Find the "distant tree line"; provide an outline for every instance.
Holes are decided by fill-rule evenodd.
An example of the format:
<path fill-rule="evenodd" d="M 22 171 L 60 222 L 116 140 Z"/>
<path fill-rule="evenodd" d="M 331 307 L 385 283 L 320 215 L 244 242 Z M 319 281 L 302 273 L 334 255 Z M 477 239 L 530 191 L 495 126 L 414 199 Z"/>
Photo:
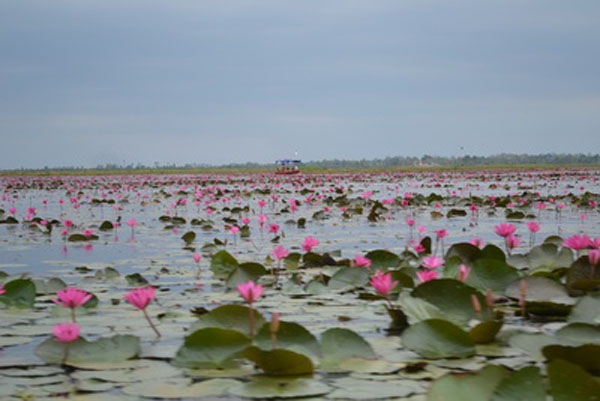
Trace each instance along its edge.
<path fill-rule="evenodd" d="M 419 166 L 428 167 L 453 167 L 519 165 L 591 165 L 600 166 L 600 154 L 558 154 L 554 153 L 536 154 L 521 154 L 501 153 L 496 155 L 486 156 L 480 156 L 470 155 L 446 157 L 442 156 L 425 155 L 421 157 L 407 156 L 397 156 L 373 159 L 352 160 L 348 159 L 331 159 L 316 161 L 305 161 L 302 165 L 317 168 L 337 168 L 346 169 L 409 167 Z M 175 170 L 210 169 L 225 169 L 261 170 L 273 168 L 273 164 L 269 164 L 252 162 L 217 165 L 212 165 L 204 163 L 195 163 L 177 164 L 173 163 L 163 164 L 155 162 L 151 167 L 140 163 L 135 164 L 131 163 L 127 164 L 107 163 L 93 168 L 76 166 L 50 167 L 44 167 L 41 171 L 61 171 L 84 170 L 112 171 L 117 170 Z M 31 169 L 21 168 L 17 171 L 26 171 Z"/>

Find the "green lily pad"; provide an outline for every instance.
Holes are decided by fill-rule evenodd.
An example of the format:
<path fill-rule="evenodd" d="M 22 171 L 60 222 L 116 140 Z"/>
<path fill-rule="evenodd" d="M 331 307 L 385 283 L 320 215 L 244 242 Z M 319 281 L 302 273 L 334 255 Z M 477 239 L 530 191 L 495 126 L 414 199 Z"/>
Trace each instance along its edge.
<path fill-rule="evenodd" d="M 501 292 L 519 277 L 518 271 L 513 267 L 500 260 L 480 258 L 471 263 L 471 271 L 466 281 L 467 284 L 484 291 L 490 289 L 496 292 Z"/>
<path fill-rule="evenodd" d="M 509 340 L 510 346 L 521 349 L 528 354 L 534 359 L 539 361 L 544 360 L 544 357 L 541 349 L 548 345 L 555 344 L 558 340 L 554 337 L 546 334 L 538 333 L 520 333 L 511 336 Z"/>
<path fill-rule="evenodd" d="M 283 378 L 256 378 L 249 382 L 230 388 L 229 393 L 235 396 L 246 398 L 261 399 L 280 399 L 306 397 L 317 397 L 322 396 L 330 392 L 331 388 L 327 385 L 317 380 L 304 378 L 287 379 Z"/>
<path fill-rule="evenodd" d="M 189 231 L 184 234 L 183 234 L 181 238 L 185 243 L 188 246 L 192 244 L 195 241 L 196 237 L 196 233 L 193 231 Z"/>
<path fill-rule="evenodd" d="M 402 335 L 402 344 L 407 348 L 415 352 L 424 357 L 432 359 L 447 358 L 460 358 L 472 356 L 476 353 L 474 343 L 469 334 L 459 327 L 448 321 L 440 319 L 430 319 L 413 324 L 405 330 Z"/>
<path fill-rule="evenodd" d="M 491 401 L 546 401 L 546 393 L 539 368 L 534 366 L 526 366 L 512 373 L 501 381 L 496 388 L 491 398 Z"/>
<path fill-rule="evenodd" d="M 456 243 L 451 245 L 446 254 L 445 259 L 447 260 L 453 257 L 458 257 L 462 263 L 469 265 L 474 261 L 479 258 L 482 252 L 478 247 L 469 243 Z"/>
<path fill-rule="evenodd" d="M 294 270 L 298 269 L 302 255 L 301 254 L 296 252 L 291 252 L 284 260 L 284 265 L 287 270 Z"/>
<path fill-rule="evenodd" d="M 257 281 L 261 277 L 267 273 L 266 269 L 262 264 L 253 262 L 246 262 L 240 264 L 230 275 L 227 280 L 227 287 L 231 289 L 236 288 L 238 284 L 243 283 L 250 281 Z"/>
<path fill-rule="evenodd" d="M 573 308 L 568 318 L 568 322 L 577 322 L 593 324 L 600 324 L 600 293 L 596 293 L 594 294 L 589 294 L 579 299 L 577 303 Z"/>
<path fill-rule="evenodd" d="M 307 355 L 317 360 L 321 355 L 320 345 L 314 335 L 301 325 L 297 323 L 293 322 L 280 321 L 278 329 L 273 338 L 270 332 L 270 323 L 265 323 L 258 332 L 254 339 L 255 344 L 263 350 L 268 350 L 276 348 L 290 350 Z"/>
<path fill-rule="evenodd" d="M 600 268 L 594 268 L 587 257 L 583 256 L 571 264 L 568 270 L 566 278 L 566 285 L 570 294 L 575 296 L 600 289 Z"/>
<path fill-rule="evenodd" d="M 572 252 L 569 248 L 561 247 L 551 243 L 545 243 L 535 246 L 528 252 L 527 257 L 531 271 L 536 272 L 543 271 L 550 272 L 562 268 L 566 268 L 571 265 L 573 257 Z"/>
<path fill-rule="evenodd" d="M 470 319 L 480 318 L 474 310 L 472 302 L 472 295 L 476 296 L 482 306 L 486 303 L 485 298 L 479 291 L 474 288 L 455 279 L 438 279 L 426 282 L 416 287 L 411 294 L 414 297 L 422 299 L 432 304 L 445 314 L 445 318 L 456 322 L 460 324 L 466 324 Z"/>
<path fill-rule="evenodd" d="M 54 294 L 58 291 L 63 289 L 67 287 L 67 285 L 64 281 L 59 278 L 54 277 L 47 280 L 39 279 L 34 279 L 32 280 L 36 288 L 36 293 L 41 295 L 50 294 Z"/>
<path fill-rule="evenodd" d="M 556 332 L 556 336 L 563 341 L 567 341 L 574 344 L 596 344 L 600 345 L 600 327 L 596 325 L 581 323 L 572 323 L 563 327 Z"/>
<path fill-rule="evenodd" d="M 374 270 L 380 269 L 385 271 L 390 268 L 397 267 L 400 262 L 399 256 L 392 252 L 382 249 L 369 251 L 365 256 L 365 257 L 371 260 L 371 264 L 370 268 Z"/>
<path fill-rule="evenodd" d="M 196 322 L 194 322 L 190 328 L 190 333 L 201 329 L 214 327 L 235 330 L 248 336 L 250 335 L 249 329 L 250 307 L 243 305 L 230 304 L 232 305 L 223 305 L 214 309 L 208 313 L 201 315 Z M 258 310 L 254 310 L 255 327 L 260 328 L 265 322 L 264 318 Z"/>
<path fill-rule="evenodd" d="M 427 397 L 427 401 L 475 401 L 490 400 L 497 387 L 503 380 L 509 376 L 508 370 L 504 367 L 493 365 L 488 365 L 478 372 L 469 374 L 461 373 L 460 374 L 454 373 L 448 374 L 435 381 L 430 388 Z"/>
<path fill-rule="evenodd" d="M 85 367 L 91 365 L 97 366 L 104 364 L 109 365 L 127 360 L 136 357 L 140 351 L 140 341 L 137 336 L 127 335 L 116 335 L 111 337 L 90 341 L 80 338 L 70 343 L 59 342 L 53 338 L 49 338 L 41 343 L 35 350 L 35 355 L 47 363 L 58 364 L 64 363 L 67 365 L 86 368 Z M 68 358 L 64 361 L 65 353 L 68 353 Z"/>
<path fill-rule="evenodd" d="M 211 259 L 211 270 L 217 278 L 223 279 L 227 279 L 234 271 L 239 265 L 238 261 L 228 252 L 225 250 L 221 250 L 214 255 Z"/>
<path fill-rule="evenodd" d="M 374 359 L 377 357 L 372 347 L 363 337 L 351 330 L 343 328 L 331 328 L 321 334 L 321 346 L 323 358 L 321 364 L 322 368 L 327 371 L 335 371 L 340 370 L 339 364 L 346 359 L 353 358 Z"/>
<path fill-rule="evenodd" d="M 0 304 L 3 304 L 9 307 L 24 308 L 32 308 L 34 304 L 36 295 L 36 288 L 34 283 L 29 279 L 18 279 L 7 282 L 4 286 L 5 293 L 0 296 Z"/>
<path fill-rule="evenodd" d="M 470 336 L 476 344 L 487 344 L 492 343 L 503 325 L 503 321 L 497 320 L 487 320 L 489 321 L 484 321 L 478 324 L 470 330 L 469 334 Z"/>
<path fill-rule="evenodd" d="M 335 290 L 342 290 L 346 289 L 366 286 L 369 281 L 370 275 L 367 269 L 352 267 L 342 267 L 331 277 L 328 283 L 328 288 Z"/>
<path fill-rule="evenodd" d="M 186 337 L 184 343 L 177 352 L 172 362 L 176 366 L 190 368 L 217 368 L 226 366 L 231 363 L 233 358 L 239 356 L 239 353 L 251 344 L 250 338 L 241 332 L 233 330 L 215 327 L 209 327 L 201 329 L 195 331 Z"/>
<path fill-rule="evenodd" d="M 540 276 L 529 276 L 522 279 L 517 280 L 507 287 L 505 291 L 505 295 L 514 299 L 519 299 L 520 295 L 521 282 L 524 280 L 527 284 L 527 289 L 525 299 L 527 312 L 535 315 L 548 316 L 567 316 L 576 300 L 569 296 L 564 286 L 551 279 Z"/>
<path fill-rule="evenodd" d="M 413 380 L 396 380 L 376 381 L 350 377 L 333 380 L 332 386 L 338 387 L 328 397 L 332 399 L 355 400 L 400 399 L 400 397 L 407 397 L 413 394 L 423 393 L 425 390 L 423 384 Z"/>
<path fill-rule="evenodd" d="M 147 381 L 136 383 L 123 387 L 122 390 L 125 394 L 147 398 L 174 399 L 194 399 L 206 397 L 213 397 L 224 396 L 231 387 L 239 385 L 239 380 L 217 378 L 203 381 L 198 383 L 190 384 L 186 381 L 178 382 L 172 379 Z"/>
<path fill-rule="evenodd" d="M 562 359 L 556 359 L 548 363 L 548 376 L 550 383 L 550 393 L 554 401 L 584 401 L 597 400 L 600 393 L 600 383 L 591 375 L 582 368 L 577 365 Z"/>
<path fill-rule="evenodd" d="M 504 262 L 506 261 L 506 256 L 504 252 L 500 248 L 495 245 L 491 244 L 488 244 L 484 246 L 484 247 L 481 251 L 480 258 L 487 259 L 493 259 Z"/>
<path fill-rule="evenodd" d="M 314 371 L 314 366 L 311 360 L 308 356 L 286 349 L 281 349 L 263 350 L 257 347 L 247 347 L 240 355 L 255 363 L 266 375 L 273 376 L 298 376 L 312 374 Z"/>
<path fill-rule="evenodd" d="M 570 362 L 577 365 L 591 373 L 596 374 L 600 373 L 600 345 L 596 344 L 588 344 L 577 346 L 569 346 L 554 344 L 546 346 L 542 349 L 543 355 L 550 361 L 560 359 Z"/>

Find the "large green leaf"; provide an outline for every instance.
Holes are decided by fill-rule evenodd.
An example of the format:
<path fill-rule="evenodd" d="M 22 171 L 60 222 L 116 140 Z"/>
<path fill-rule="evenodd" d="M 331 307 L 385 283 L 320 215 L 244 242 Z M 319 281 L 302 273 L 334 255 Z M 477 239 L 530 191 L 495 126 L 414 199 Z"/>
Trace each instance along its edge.
<path fill-rule="evenodd" d="M 469 374 L 461 373 L 454 373 L 448 374 L 435 381 L 430 388 L 427 397 L 427 401 L 481 401 L 490 400 L 497 387 L 509 374 L 508 370 L 504 367 L 493 365 L 488 365 L 478 372 Z"/>
<path fill-rule="evenodd" d="M 440 319 L 431 319 L 422 321 L 408 327 L 402 334 L 402 344 L 407 348 L 427 358 L 435 359 L 442 358 L 459 358 L 471 356 L 475 354 L 475 348 L 474 343 L 469 334 L 459 327 L 448 321 Z"/>
<path fill-rule="evenodd" d="M 78 367 L 95 366 L 106 364 L 112 364 L 136 357 L 140 351 L 140 342 L 138 337 L 130 335 L 117 335 L 107 338 L 103 338 L 93 341 L 87 341 L 81 337 L 73 342 L 69 343 L 60 342 L 52 338 L 45 340 L 36 348 L 35 353 L 39 358 L 48 363 L 59 364 L 63 363 L 66 352 L 68 355 L 65 364 Z"/>
<path fill-rule="evenodd" d="M 422 299 L 435 306 L 444 313 L 446 319 L 452 320 L 460 324 L 466 324 L 470 319 L 481 318 L 474 310 L 472 302 L 472 295 L 478 298 L 480 305 L 484 306 L 486 301 L 484 296 L 474 288 L 454 279 L 438 279 L 425 282 L 414 289 L 411 294 L 414 297 Z"/>
<path fill-rule="evenodd" d="M 251 341 L 249 337 L 239 331 L 214 327 L 200 329 L 195 331 L 186 337 L 184 343 L 178 350 L 172 363 L 177 366 L 189 368 L 218 368 L 227 366 L 239 353 L 250 345 Z"/>
<path fill-rule="evenodd" d="M 566 281 L 566 285 L 571 295 L 581 295 L 587 292 L 595 291 L 600 289 L 600 268 L 593 267 L 586 256 L 582 256 L 571 264 L 567 272 Z"/>
<path fill-rule="evenodd" d="M 297 378 L 291 379 L 285 378 L 257 377 L 248 382 L 230 389 L 229 393 L 237 397 L 263 400 L 268 399 L 283 399 L 292 398 L 297 399 L 301 397 L 317 397 L 322 396 L 330 392 L 331 388 L 327 385 L 317 380 L 304 378 Z"/>
<path fill-rule="evenodd" d="M 218 307 L 208 313 L 201 315 L 196 322 L 193 323 L 190 329 L 191 332 L 204 328 L 216 327 L 221 328 L 235 330 L 249 336 L 250 332 L 249 328 L 250 308 L 244 305 L 231 304 Z M 259 328 L 265 323 L 265 319 L 257 310 L 253 310 L 255 324 L 255 328 Z"/>
<path fill-rule="evenodd" d="M 371 260 L 371 269 L 378 270 L 376 269 L 386 270 L 389 268 L 397 267 L 400 262 L 400 258 L 396 254 L 386 250 L 380 249 L 369 252 L 364 256 Z"/>
<path fill-rule="evenodd" d="M 598 399 L 600 392 L 600 384 L 593 376 L 577 365 L 562 359 L 557 359 L 548 363 L 548 375 L 551 389 L 550 393 L 554 401 L 589 401 Z"/>
<path fill-rule="evenodd" d="M 508 297 L 515 299 L 520 299 L 520 289 L 523 281 L 527 283 L 525 298 L 527 312 L 535 315 L 548 316 L 567 316 L 576 300 L 569 296 L 564 286 L 551 279 L 540 276 L 529 276 L 522 279 L 516 280 L 506 288 L 505 293 Z"/>
<path fill-rule="evenodd" d="M 510 373 L 510 375 L 502 380 L 496 388 L 492 396 L 491 401 L 546 401 L 546 393 L 539 368 L 534 366 L 527 366 L 517 371 Z"/>
<path fill-rule="evenodd" d="M 469 243 L 456 243 L 451 245 L 446 254 L 445 259 L 449 259 L 452 257 L 458 257 L 462 263 L 469 264 L 479 258 L 482 252 L 478 247 Z"/>
<path fill-rule="evenodd" d="M 487 259 L 493 259 L 505 262 L 506 260 L 506 256 L 504 252 L 498 247 L 495 245 L 491 244 L 487 244 L 482 250 L 480 257 L 480 258 Z"/>
<path fill-rule="evenodd" d="M 34 283 L 29 279 L 17 279 L 8 282 L 4 285 L 5 293 L 0 296 L 0 302 L 10 307 L 25 308 L 32 308 L 34 304 L 36 295 L 36 288 Z"/>
<path fill-rule="evenodd" d="M 577 346 L 569 346 L 555 344 L 546 346 L 542 349 L 543 355 L 550 361 L 557 359 L 561 359 L 576 364 L 591 373 L 600 373 L 600 345 L 594 344 L 588 344 Z"/>
<path fill-rule="evenodd" d="M 221 250 L 214 255 L 211 259 L 211 270 L 217 278 L 223 279 L 227 279 L 239 265 L 238 261 L 228 252 L 225 250 Z"/>
<path fill-rule="evenodd" d="M 237 284 L 244 283 L 250 281 L 257 281 L 259 278 L 267 273 L 266 269 L 262 264 L 254 262 L 247 262 L 239 264 L 231 274 L 227 280 L 227 288 L 236 288 Z"/>
<path fill-rule="evenodd" d="M 596 293 L 594 294 L 589 294 L 579 299 L 576 305 L 574 306 L 568 319 L 569 322 L 577 322 L 593 324 L 600 324 L 600 293 Z"/>
<path fill-rule="evenodd" d="M 351 330 L 343 328 L 331 328 L 321 334 L 322 364 L 323 369 L 330 371 L 335 371 L 340 370 L 339 364 L 346 359 L 352 358 L 375 359 L 376 355 L 372 347 L 363 337 Z"/>
<path fill-rule="evenodd" d="M 551 243 L 545 243 L 534 247 L 528 252 L 527 257 L 530 269 L 533 271 L 544 271 L 549 272 L 561 268 L 566 268 L 571 265 L 573 256 L 571 249 L 564 247 L 560 247 Z"/>
<path fill-rule="evenodd" d="M 272 338 L 270 330 L 270 323 L 265 323 L 258 332 L 254 339 L 254 343 L 260 348 L 264 350 L 268 350 L 276 348 L 281 349 L 286 349 L 310 356 L 315 359 L 320 358 L 321 354 L 320 346 L 315 336 L 300 324 L 293 322 L 280 321 L 277 331 Z"/>
<path fill-rule="evenodd" d="M 466 282 L 468 284 L 483 291 L 490 289 L 495 292 L 501 292 L 510 284 L 519 277 L 518 271 L 513 267 L 500 260 L 480 258 L 471 263 L 471 271 Z"/>
<path fill-rule="evenodd" d="M 342 267 L 331 277 L 328 283 L 328 288 L 335 290 L 340 290 L 366 286 L 369 281 L 369 272 L 367 269 L 354 267 Z"/>
<path fill-rule="evenodd" d="M 273 376 L 297 376 L 310 374 L 314 372 L 314 366 L 311 360 L 308 356 L 286 349 L 277 348 L 272 350 L 264 350 L 257 347 L 248 347 L 240 354 L 244 357 L 255 363 L 266 375 Z"/>

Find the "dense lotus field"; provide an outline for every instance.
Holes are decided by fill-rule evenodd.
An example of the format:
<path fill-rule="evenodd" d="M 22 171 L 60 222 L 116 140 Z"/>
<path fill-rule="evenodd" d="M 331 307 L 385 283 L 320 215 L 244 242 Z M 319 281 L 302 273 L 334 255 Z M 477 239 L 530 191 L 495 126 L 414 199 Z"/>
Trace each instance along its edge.
<path fill-rule="evenodd" d="M 284 399 L 367 400 L 549 400 L 600 400 L 600 181 L 600 171 L 560 169 L 549 171 L 514 170 L 275 175 L 271 174 L 217 175 L 2 176 L 0 183 L 0 396 L 4 400 Z"/>

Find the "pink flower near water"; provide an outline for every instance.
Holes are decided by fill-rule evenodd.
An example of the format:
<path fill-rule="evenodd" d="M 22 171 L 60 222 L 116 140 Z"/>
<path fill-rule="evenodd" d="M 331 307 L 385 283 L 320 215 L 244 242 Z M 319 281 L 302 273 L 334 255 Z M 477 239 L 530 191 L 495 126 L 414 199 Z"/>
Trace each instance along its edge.
<path fill-rule="evenodd" d="M 155 296 L 155 288 L 151 286 L 141 288 L 137 288 L 129 291 L 124 295 L 124 299 L 129 303 L 138 309 L 143 310 L 148 306 Z"/>
<path fill-rule="evenodd" d="M 273 257 L 277 260 L 280 260 L 285 258 L 289 255 L 289 251 L 284 247 L 280 245 L 281 246 L 276 247 L 272 252 Z"/>
<path fill-rule="evenodd" d="M 356 255 L 353 260 L 354 266 L 359 267 L 367 267 L 367 268 L 371 266 L 372 261 L 368 258 L 362 255 Z"/>
<path fill-rule="evenodd" d="M 462 264 L 461 264 L 459 268 L 457 279 L 462 282 L 465 282 L 467 279 L 471 271 L 471 268 L 466 265 Z"/>
<path fill-rule="evenodd" d="M 277 224 L 270 224 L 269 227 L 269 233 L 276 234 L 279 230 L 280 226 Z"/>
<path fill-rule="evenodd" d="M 409 227 L 413 227 L 415 223 L 415 220 L 410 218 L 408 218 L 405 220 L 407 224 Z"/>
<path fill-rule="evenodd" d="M 574 235 L 570 237 L 563 240 L 562 245 L 565 247 L 575 250 L 580 250 L 585 249 L 592 246 L 592 241 L 588 235 Z"/>
<path fill-rule="evenodd" d="M 380 294 L 386 296 L 398 285 L 398 281 L 392 281 L 391 273 L 384 273 L 378 269 L 372 277 L 371 275 L 370 282 L 371 286 Z"/>
<path fill-rule="evenodd" d="M 65 289 L 57 292 L 57 299 L 53 299 L 52 301 L 57 304 L 71 309 L 79 307 L 83 305 L 91 299 L 93 295 L 85 291 L 72 287 L 68 287 Z"/>
<path fill-rule="evenodd" d="M 129 226 L 133 228 L 137 225 L 137 223 L 136 219 L 130 219 L 125 222 L 128 226 Z"/>
<path fill-rule="evenodd" d="M 90 229 L 86 229 L 83 231 L 83 235 L 88 238 L 93 236 L 93 231 Z"/>
<path fill-rule="evenodd" d="M 513 224 L 504 222 L 498 225 L 494 226 L 494 230 L 496 234 L 502 237 L 507 237 L 510 235 L 514 234 L 516 230 L 516 228 Z"/>
<path fill-rule="evenodd" d="M 511 250 L 516 248 L 520 245 L 521 241 L 520 238 L 514 235 L 510 235 L 506 237 L 506 246 Z"/>
<path fill-rule="evenodd" d="M 251 221 L 250 218 L 246 218 L 248 217 L 242 219 L 242 224 L 245 225 L 249 225 Z"/>
<path fill-rule="evenodd" d="M 598 249 L 590 249 L 587 254 L 589 261 L 592 266 L 596 266 L 599 264 L 600 260 L 600 250 Z"/>
<path fill-rule="evenodd" d="M 262 199 L 258 201 L 258 205 L 261 209 L 265 207 L 267 205 L 267 201 L 263 199 Z"/>
<path fill-rule="evenodd" d="M 74 341 L 78 339 L 80 332 L 80 326 L 75 323 L 60 323 L 53 326 L 52 333 L 57 341 L 62 342 L 69 343 Z"/>
<path fill-rule="evenodd" d="M 540 230 L 540 226 L 537 222 L 533 221 L 531 221 L 526 223 L 527 226 L 529 231 L 533 233 L 537 232 Z"/>
<path fill-rule="evenodd" d="M 418 271 L 416 274 L 420 282 L 422 283 L 433 280 L 438 278 L 438 274 L 437 271 L 433 270 L 428 270 L 424 271 Z"/>
<path fill-rule="evenodd" d="M 484 245 L 484 242 L 482 238 L 476 237 L 477 238 L 472 238 L 468 240 L 469 243 L 481 249 Z"/>
<path fill-rule="evenodd" d="M 318 246 L 320 242 L 315 238 L 311 236 L 307 236 L 309 237 L 306 237 L 302 245 L 302 249 L 307 252 L 311 252 L 311 251 L 314 247 Z"/>
<path fill-rule="evenodd" d="M 199 263 L 201 261 L 202 257 L 202 255 L 198 253 L 194 253 L 192 256 L 193 260 L 197 263 Z"/>
<path fill-rule="evenodd" d="M 4 286 L 2 285 L 0 285 L 0 295 L 4 294 L 5 292 L 6 294 L 6 290 Z"/>
<path fill-rule="evenodd" d="M 443 265 L 444 261 L 442 259 L 435 256 L 427 256 L 422 259 L 421 264 L 424 267 L 428 269 L 435 269 Z"/>
<path fill-rule="evenodd" d="M 439 239 L 441 239 L 447 236 L 448 234 L 448 233 L 446 229 L 435 230 L 436 237 Z"/>
<path fill-rule="evenodd" d="M 234 234 L 234 235 L 238 233 L 240 230 L 241 229 L 237 226 L 232 226 L 229 231 L 230 231 L 230 233 Z"/>
<path fill-rule="evenodd" d="M 238 292 L 243 299 L 250 305 L 260 298 L 263 293 L 263 288 L 260 284 L 256 284 L 256 283 L 252 281 L 247 281 L 249 282 L 237 284 L 237 288 Z"/>

